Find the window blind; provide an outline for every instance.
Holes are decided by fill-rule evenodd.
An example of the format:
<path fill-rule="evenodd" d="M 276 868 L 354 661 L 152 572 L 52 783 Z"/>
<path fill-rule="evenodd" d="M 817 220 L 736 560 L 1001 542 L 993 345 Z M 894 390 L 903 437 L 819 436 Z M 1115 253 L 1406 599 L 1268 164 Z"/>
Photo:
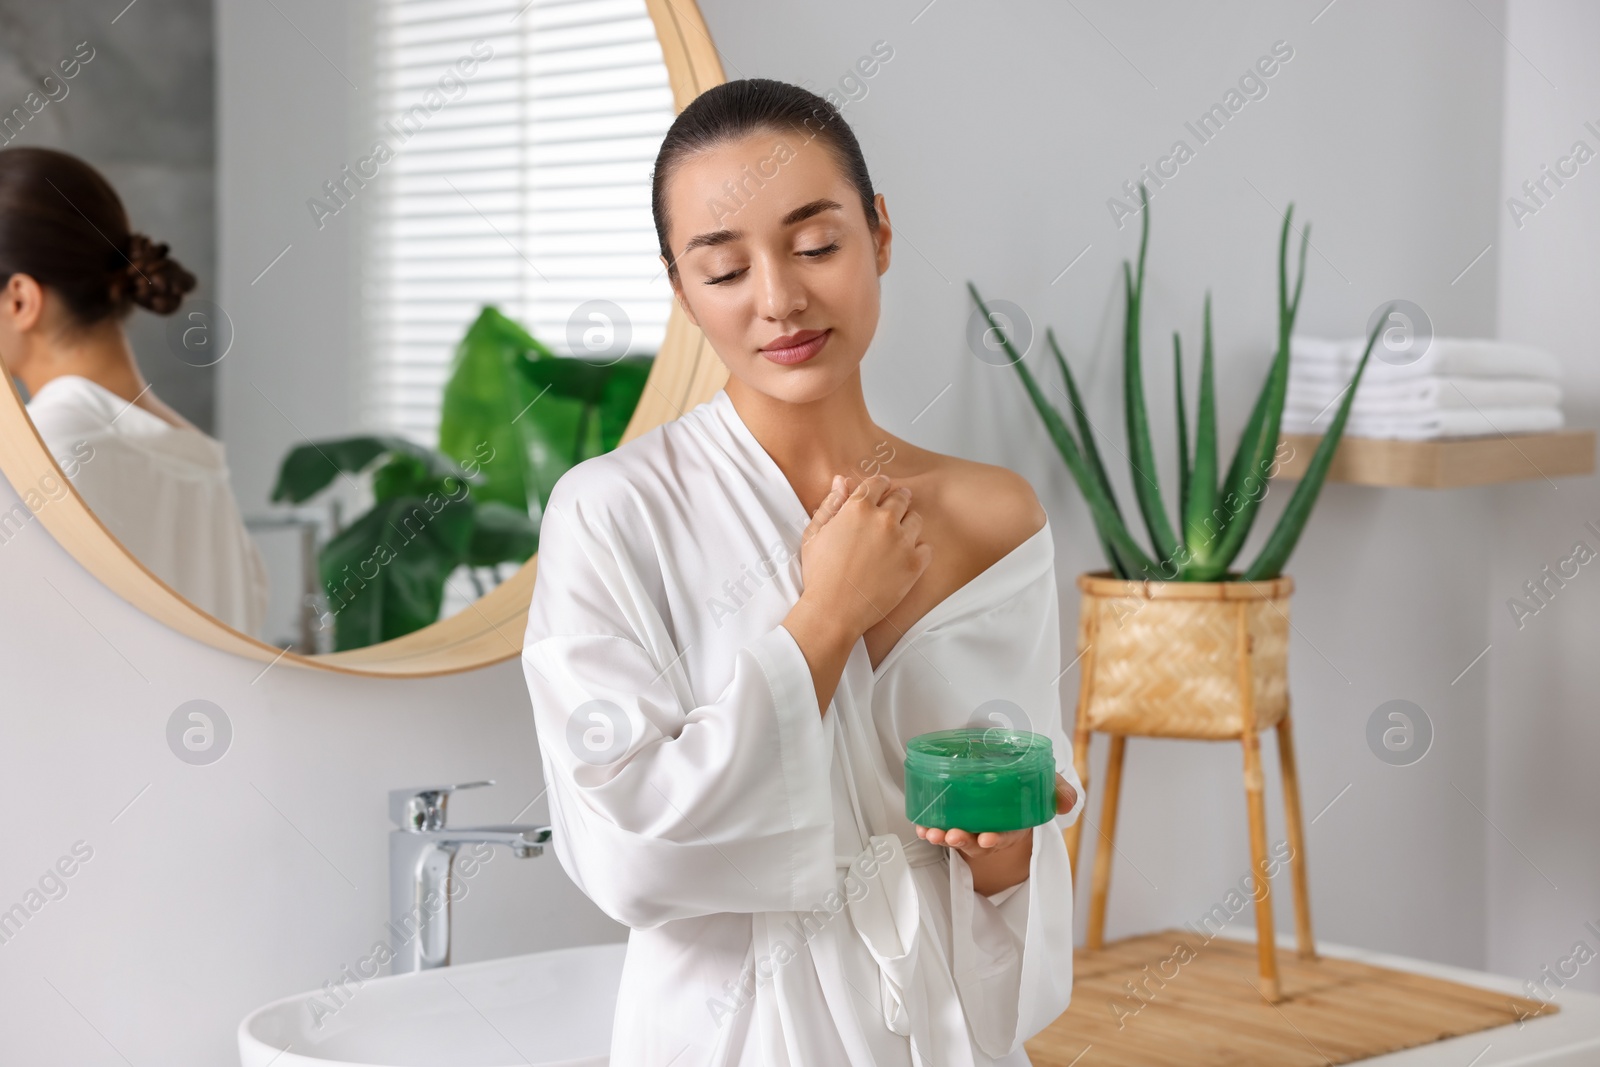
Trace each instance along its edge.
<path fill-rule="evenodd" d="M 440 402 L 455 346 L 484 304 L 494 304 L 559 354 L 570 354 L 568 321 L 587 301 L 608 300 L 622 309 L 632 331 L 626 354 L 657 351 L 672 301 L 659 261 L 649 202 L 650 167 L 674 113 L 665 62 L 642 0 L 376 0 L 367 73 L 374 87 L 369 125 L 394 151 L 359 195 L 369 200 L 362 252 L 363 366 L 358 417 L 366 427 L 436 445 Z"/>

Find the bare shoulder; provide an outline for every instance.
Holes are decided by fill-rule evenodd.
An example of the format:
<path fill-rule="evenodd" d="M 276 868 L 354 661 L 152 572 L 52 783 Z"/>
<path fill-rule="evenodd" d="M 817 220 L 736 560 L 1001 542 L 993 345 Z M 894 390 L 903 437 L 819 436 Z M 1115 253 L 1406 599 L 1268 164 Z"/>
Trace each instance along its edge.
<path fill-rule="evenodd" d="M 1005 556 L 1045 526 L 1048 517 L 1031 483 L 1019 473 L 1001 466 L 918 450 L 918 473 L 903 479 L 913 491 L 913 507 L 922 506 L 930 531 L 930 541 L 936 537 L 970 562 L 960 570 L 981 569 Z M 892 466 L 884 471 L 895 477 Z"/>
<path fill-rule="evenodd" d="M 1005 467 L 961 459 L 951 479 L 959 505 L 957 527 L 973 545 L 982 546 L 982 553 L 992 559 L 1002 558 L 1045 526 L 1047 515 L 1031 483 L 1020 474 Z"/>

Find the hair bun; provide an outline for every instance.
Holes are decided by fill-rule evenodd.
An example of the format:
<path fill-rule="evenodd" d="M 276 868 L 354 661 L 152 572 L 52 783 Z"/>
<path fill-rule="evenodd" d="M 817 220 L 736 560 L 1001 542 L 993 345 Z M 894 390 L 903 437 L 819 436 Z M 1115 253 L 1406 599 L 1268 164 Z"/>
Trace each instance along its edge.
<path fill-rule="evenodd" d="M 142 233 L 131 233 L 125 261 L 119 270 L 112 272 L 111 295 L 114 305 L 130 301 L 157 314 L 170 314 L 178 308 L 184 295 L 193 290 L 197 283 L 196 277 L 168 255 L 169 244 L 155 242 Z"/>

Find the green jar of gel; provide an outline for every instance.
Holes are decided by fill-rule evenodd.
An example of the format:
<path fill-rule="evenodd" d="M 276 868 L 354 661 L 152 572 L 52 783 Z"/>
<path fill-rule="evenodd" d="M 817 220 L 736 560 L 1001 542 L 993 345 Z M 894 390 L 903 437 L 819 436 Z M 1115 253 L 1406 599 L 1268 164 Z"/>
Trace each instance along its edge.
<path fill-rule="evenodd" d="M 1052 819 L 1056 813 L 1054 755 L 1050 737 L 1034 732 L 993 728 L 965 728 L 919 734 L 909 740 L 905 761 L 906 816 L 913 824 L 944 829 L 958 828 L 974 833 L 1030 828 Z"/>

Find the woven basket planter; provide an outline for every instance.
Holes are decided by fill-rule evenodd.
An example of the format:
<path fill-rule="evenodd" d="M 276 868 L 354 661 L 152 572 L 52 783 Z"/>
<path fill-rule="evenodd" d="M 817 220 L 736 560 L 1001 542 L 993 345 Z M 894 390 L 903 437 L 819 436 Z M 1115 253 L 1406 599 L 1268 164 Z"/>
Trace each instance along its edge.
<path fill-rule="evenodd" d="M 1276 726 L 1288 709 L 1287 659 L 1292 579 L 1286 576 L 1263 582 L 1155 582 L 1117 579 L 1106 572 L 1080 574 L 1077 584 L 1082 594 L 1077 648 L 1082 657 L 1080 727 L 1113 734 L 1199 739 L 1229 739 Z"/>

